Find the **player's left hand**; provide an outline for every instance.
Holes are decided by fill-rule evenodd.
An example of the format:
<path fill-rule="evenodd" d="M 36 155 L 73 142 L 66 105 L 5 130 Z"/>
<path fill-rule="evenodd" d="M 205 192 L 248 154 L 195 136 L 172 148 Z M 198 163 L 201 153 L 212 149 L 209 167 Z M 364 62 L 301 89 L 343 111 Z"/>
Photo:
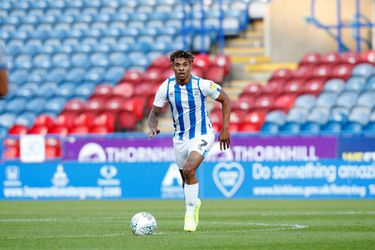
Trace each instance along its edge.
<path fill-rule="evenodd" d="M 220 133 L 219 137 L 220 145 L 220 150 L 225 150 L 229 148 L 230 142 L 230 134 L 228 129 L 223 129 Z"/>

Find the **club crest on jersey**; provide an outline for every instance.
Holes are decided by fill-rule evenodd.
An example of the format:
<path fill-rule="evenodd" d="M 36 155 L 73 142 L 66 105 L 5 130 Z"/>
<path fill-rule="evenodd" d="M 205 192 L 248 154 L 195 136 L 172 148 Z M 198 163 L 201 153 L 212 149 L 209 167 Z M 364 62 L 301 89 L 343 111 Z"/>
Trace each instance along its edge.
<path fill-rule="evenodd" d="M 169 92 L 168 96 L 170 97 L 168 98 L 173 98 L 174 94 L 174 92 Z"/>
<path fill-rule="evenodd" d="M 200 92 L 199 89 L 195 88 L 194 87 L 193 92 L 194 96 L 199 96 Z"/>

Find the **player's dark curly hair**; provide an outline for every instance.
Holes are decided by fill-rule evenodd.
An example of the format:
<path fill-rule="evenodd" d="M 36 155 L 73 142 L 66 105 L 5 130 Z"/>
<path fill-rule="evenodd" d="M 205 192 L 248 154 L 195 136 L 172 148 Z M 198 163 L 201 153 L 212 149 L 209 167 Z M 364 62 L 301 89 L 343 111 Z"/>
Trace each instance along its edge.
<path fill-rule="evenodd" d="M 176 58 L 184 58 L 189 59 L 192 64 L 194 60 L 195 59 L 191 52 L 190 51 L 178 50 L 177 50 L 173 52 L 170 55 L 170 62 L 173 63 Z"/>

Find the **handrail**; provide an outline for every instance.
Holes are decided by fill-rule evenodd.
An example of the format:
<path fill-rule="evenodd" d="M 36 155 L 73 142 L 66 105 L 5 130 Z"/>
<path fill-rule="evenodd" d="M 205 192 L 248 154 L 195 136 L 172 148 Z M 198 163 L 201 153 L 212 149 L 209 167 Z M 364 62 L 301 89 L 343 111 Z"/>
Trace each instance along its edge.
<path fill-rule="evenodd" d="M 337 6 L 337 24 L 324 24 L 317 19 L 316 16 L 315 5 L 316 7 L 316 0 L 311 0 L 310 5 L 310 16 L 306 18 L 306 21 L 314 25 L 318 28 L 324 29 L 330 32 L 334 32 L 331 30 L 336 30 L 337 33 L 335 37 L 337 41 L 338 47 L 338 52 L 342 52 L 345 50 L 345 46 L 342 40 L 342 29 L 347 28 L 352 29 L 356 34 L 354 38 L 356 41 L 356 51 L 361 53 L 361 42 L 362 40 L 360 30 L 362 28 L 370 28 L 375 27 L 375 24 L 370 22 L 361 22 L 360 16 L 363 16 L 360 11 L 360 0 L 356 0 L 356 6 L 355 13 L 354 17 L 355 17 L 353 22 L 347 23 L 342 22 L 341 13 L 341 0 L 336 0 Z"/>

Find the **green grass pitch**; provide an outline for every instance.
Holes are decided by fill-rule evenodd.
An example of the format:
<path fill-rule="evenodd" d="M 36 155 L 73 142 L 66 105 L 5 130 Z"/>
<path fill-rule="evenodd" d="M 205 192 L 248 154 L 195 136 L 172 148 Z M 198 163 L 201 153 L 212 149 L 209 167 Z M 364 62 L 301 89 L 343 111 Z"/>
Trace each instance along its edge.
<path fill-rule="evenodd" d="M 202 202 L 200 224 L 197 232 L 187 233 L 183 231 L 184 206 L 184 200 L 162 201 L 153 200 L 143 201 L 124 201 L 0 201 L 0 249 L 164 249 L 309 249 L 375 249 L 375 201 L 371 200 L 205 200 Z M 131 218 L 136 212 L 147 211 L 155 215 L 158 225 L 158 230 L 156 234 L 148 237 L 132 236 L 129 224 Z"/>

